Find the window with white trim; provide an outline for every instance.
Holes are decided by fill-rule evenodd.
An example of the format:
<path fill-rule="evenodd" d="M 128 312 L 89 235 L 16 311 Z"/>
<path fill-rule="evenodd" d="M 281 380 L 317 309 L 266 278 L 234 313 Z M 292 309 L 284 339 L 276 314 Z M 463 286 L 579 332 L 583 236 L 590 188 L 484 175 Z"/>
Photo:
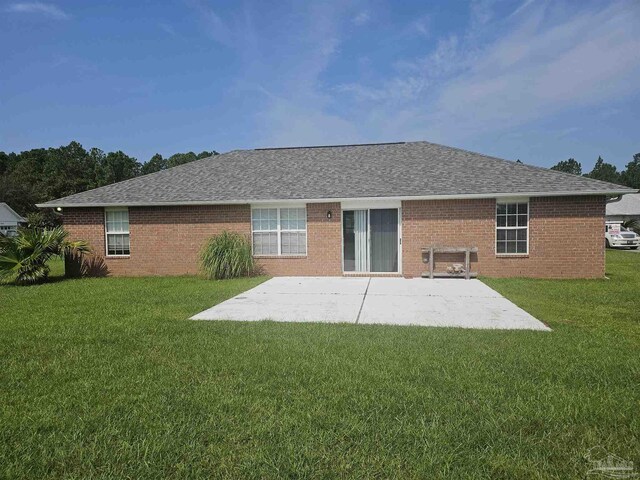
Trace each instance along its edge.
<path fill-rule="evenodd" d="M 129 215 L 128 209 L 107 209 L 105 212 L 105 226 L 106 248 L 106 254 L 109 256 L 126 256 L 130 255 Z"/>
<path fill-rule="evenodd" d="M 528 236 L 529 204 L 525 201 L 519 202 L 498 202 L 496 213 L 496 254 L 500 255 L 517 254 L 528 254 Z"/>
<path fill-rule="evenodd" d="M 306 227 L 306 208 L 252 208 L 252 234 L 253 252 L 255 256 L 274 255 L 306 255 L 307 232 Z"/>

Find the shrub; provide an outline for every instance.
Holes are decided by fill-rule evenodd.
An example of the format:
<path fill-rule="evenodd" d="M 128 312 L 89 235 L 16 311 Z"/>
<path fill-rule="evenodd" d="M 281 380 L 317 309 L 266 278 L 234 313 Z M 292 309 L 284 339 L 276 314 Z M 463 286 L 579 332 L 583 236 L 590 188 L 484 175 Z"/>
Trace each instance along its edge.
<path fill-rule="evenodd" d="M 200 256 L 201 268 L 207 278 L 214 279 L 227 279 L 253 275 L 256 269 L 254 260 L 252 254 L 252 249 L 250 241 L 246 236 L 232 232 L 223 231 L 222 233 L 213 237 L 205 244 Z"/>
<path fill-rule="evenodd" d="M 31 228 L 52 229 L 61 226 L 61 215 L 55 213 L 52 209 L 44 212 L 41 211 L 29 213 L 26 216 L 27 222 L 27 226 Z"/>
<path fill-rule="evenodd" d="M 16 236 L 10 237 L 0 237 L 0 281 L 12 281 L 18 285 L 27 285 L 41 282 L 47 280 L 50 270 L 47 262 L 54 256 L 63 257 L 67 255 L 80 255 L 90 251 L 88 244 L 83 241 L 69 241 L 67 232 L 60 226 L 52 229 L 30 228 L 20 228 Z"/>

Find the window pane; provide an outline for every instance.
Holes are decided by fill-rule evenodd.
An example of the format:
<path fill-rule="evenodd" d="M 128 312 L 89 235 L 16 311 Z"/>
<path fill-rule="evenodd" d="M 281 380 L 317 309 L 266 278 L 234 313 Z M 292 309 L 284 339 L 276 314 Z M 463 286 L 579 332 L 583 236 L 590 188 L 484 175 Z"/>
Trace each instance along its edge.
<path fill-rule="evenodd" d="M 252 240 L 253 238 L 253 253 L 254 255 L 258 255 L 262 254 L 262 239 L 261 234 L 257 233 L 253 233 Z"/>
<path fill-rule="evenodd" d="M 515 204 L 508 204 L 507 207 L 507 213 L 510 214 L 516 214 L 517 212 L 517 205 Z"/>
<path fill-rule="evenodd" d="M 498 215 L 502 215 L 506 214 L 506 205 L 504 204 L 497 204 L 497 213 Z"/>
<path fill-rule="evenodd" d="M 290 210 L 292 209 L 288 209 L 284 208 L 286 209 L 281 209 L 280 216 L 281 225 L 281 229 L 286 230 L 287 230 L 291 229 L 290 222 Z"/>
<path fill-rule="evenodd" d="M 502 241 L 498 241 L 496 247 L 496 252 L 499 253 L 506 253 L 506 243 Z"/>
<path fill-rule="evenodd" d="M 107 255 L 130 255 L 130 242 L 128 234 L 107 234 Z"/>
<path fill-rule="evenodd" d="M 517 240 L 526 242 L 527 236 L 527 230 L 525 229 L 518 229 L 517 232 Z"/>
<path fill-rule="evenodd" d="M 277 230 L 277 209 L 269 209 L 268 208 L 266 220 L 267 218 L 267 228 L 270 230 Z"/>
<path fill-rule="evenodd" d="M 517 253 L 526 253 L 527 251 L 526 241 L 518 241 L 517 244 Z"/>
<path fill-rule="evenodd" d="M 526 214 L 524 215 L 518 215 L 518 226 L 527 226 L 527 216 Z"/>
<path fill-rule="evenodd" d="M 280 216 L 281 230 L 306 230 L 306 208 L 285 208 L 281 209 Z"/>
<path fill-rule="evenodd" d="M 281 247 L 283 255 L 301 255 L 306 254 L 306 233 L 293 233 L 283 232 L 281 235 Z"/>
<path fill-rule="evenodd" d="M 507 242 L 507 252 L 505 253 L 517 253 L 516 250 L 516 242 L 514 241 L 510 242 Z"/>
<path fill-rule="evenodd" d="M 520 203 L 522 204 L 518 204 L 518 214 L 525 214 L 525 216 L 528 212 L 528 204 L 526 203 Z"/>
<path fill-rule="evenodd" d="M 287 233 L 282 233 L 281 238 L 281 253 L 284 254 L 291 254 L 291 235 L 293 234 Z"/>
<path fill-rule="evenodd" d="M 299 233 L 299 238 L 298 236 L 299 241 L 298 252 L 300 254 L 306 255 L 306 233 Z"/>
<path fill-rule="evenodd" d="M 506 240 L 506 231 L 504 230 L 499 230 L 501 229 L 497 230 L 497 239 L 498 241 L 502 241 Z"/>
<path fill-rule="evenodd" d="M 277 233 L 253 233 L 253 249 L 254 255 L 278 255 L 277 242 Z"/>
<path fill-rule="evenodd" d="M 507 218 L 507 226 L 516 226 L 516 218 L 518 218 L 514 215 L 508 215 Z"/>
<path fill-rule="evenodd" d="M 297 228 L 301 230 L 305 230 L 306 228 L 306 209 L 304 208 L 299 208 L 301 209 L 297 209 Z"/>
<path fill-rule="evenodd" d="M 506 226 L 506 216 L 502 215 L 501 215 L 497 217 L 497 225 L 498 227 L 502 227 Z"/>
<path fill-rule="evenodd" d="M 109 233 L 127 233 L 129 230 L 129 226 L 128 211 L 124 210 L 120 210 L 116 211 L 112 210 L 105 210 L 106 224 L 106 231 Z"/>
<path fill-rule="evenodd" d="M 516 240 L 516 230 L 507 230 L 506 232 L 507 236 L 507 240 L 510 241 Z"/>
<path fill-rule="evenodd" d="M 252 223 L 253 231 L 267 231 L 271 230 L 275 231 L 277 228 L 277 209 L 252 209 Z"/>

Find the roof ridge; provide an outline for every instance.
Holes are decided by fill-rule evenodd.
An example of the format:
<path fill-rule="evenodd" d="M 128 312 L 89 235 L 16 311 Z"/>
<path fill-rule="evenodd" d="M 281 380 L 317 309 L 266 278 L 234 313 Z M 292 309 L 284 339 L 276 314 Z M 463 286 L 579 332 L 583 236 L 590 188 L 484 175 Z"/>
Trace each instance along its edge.
<path fill-rule="evenodd" d="M 349 147 L 370 146 L 395 145 L 399 145 L 413 142 L 406 142 L 402 141 L 400 142 L 387 142 L 373 143 L 351 144 L 320 145 L 303 146 L 291 147 L 274 147 L 254 148 L 253 151 L 278 150 L 310 149 L 329 148 Z"/>

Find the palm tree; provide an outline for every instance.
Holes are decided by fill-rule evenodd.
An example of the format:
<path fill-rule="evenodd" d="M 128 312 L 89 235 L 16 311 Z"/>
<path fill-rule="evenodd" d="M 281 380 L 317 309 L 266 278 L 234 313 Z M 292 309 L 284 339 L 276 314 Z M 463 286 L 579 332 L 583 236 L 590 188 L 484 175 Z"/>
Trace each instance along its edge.
<path fill-rule="evenodd" d="M 17 236 L 11 237 L 0 236 L 0 280 L 13 282 L 18 285 L 28 285 L 46 281 L 50 271 L 48 262 L 53 256 L 63 257 L 72 254 L 83 254 L 91 251 L 86 241 L 68 241 L 68 233 L 61 226 L 51 229 L 29 228 L 20 229 Z"/>

